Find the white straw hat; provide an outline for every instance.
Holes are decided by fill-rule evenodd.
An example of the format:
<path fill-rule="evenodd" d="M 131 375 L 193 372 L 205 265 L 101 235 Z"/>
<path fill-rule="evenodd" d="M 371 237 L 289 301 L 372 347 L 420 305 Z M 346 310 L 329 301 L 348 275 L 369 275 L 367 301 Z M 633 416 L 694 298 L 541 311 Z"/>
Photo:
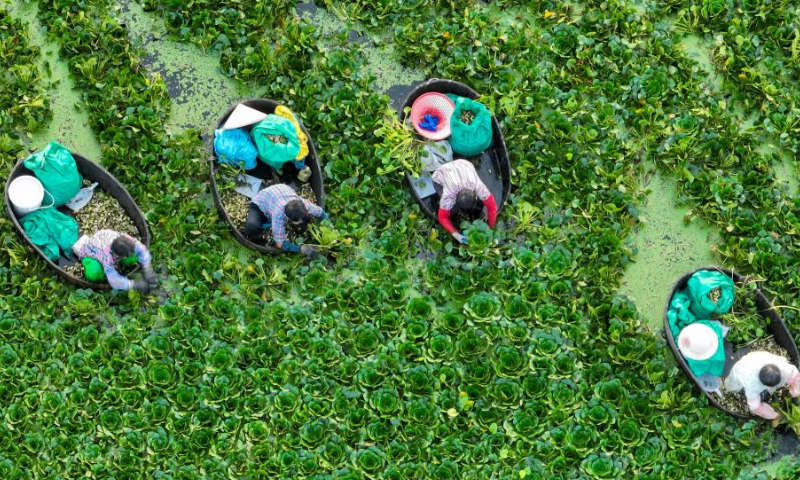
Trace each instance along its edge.
<path fill-rule="evenodd" d="M 222 129 L 227 130 L 245 127 L 250 125 L 254 125 L 267 117 L 266 113 L 260 111 L 242 104 L 238 104 L 228 118 Z"/>
<path fill-rule="evenodd" d="M 682 329 L 678 337 L 678 346 L 684 357 L 694 360 L 704 360 L 710 358 L 717 350 L 719 346 L 719 340 L 715 331 L 707 325 L 699 323 L 693 323 Z"/>

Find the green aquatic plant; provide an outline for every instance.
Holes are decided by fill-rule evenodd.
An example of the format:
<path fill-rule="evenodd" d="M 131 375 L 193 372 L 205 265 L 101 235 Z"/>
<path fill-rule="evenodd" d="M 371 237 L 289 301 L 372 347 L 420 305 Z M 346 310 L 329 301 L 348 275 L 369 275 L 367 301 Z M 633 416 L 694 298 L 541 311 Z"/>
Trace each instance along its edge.
<path fill-rule="evenodd" d="M 22 147 L 21 140 L 27 135 L 40 129 L 53 117 L 49 105 L 50 100 L 45 92 L 44 73 L 40 64 L 41 50 L 31 42 L 28 29 L 33 27 L 17 20 L 5 8 L 0 8 L 0 55 L 4 64 L 9 66 L 0 78 L 0 127 L 0 154 L 13 158 L 21 154 Z"/>
<path fill-rule="evenodd" d="M 317 2 L 343 15 L 361 33 L 391 44 L 406 67 L 468 83 L 498 115 L 513 166 L 512 189 L 495 231 L 479 220 L 467 226 L 468 245 L 458 247 L 431 234 L 434 227 L 416 208 L 403 182 L 386 136 L 388 98 L 374 89 L 358 46 L 320 35 L 313 15 L 294 16 L 295 2 L 143 2 L 164 21 L 169 37 L 220 52 L 220 72 L 243 82 L 257 82 L 265 96 L 286 102 L 312 134 L 323 166 L 331 225 L 316 241 L 344 254 L 310 263 L 289 256 L 264 258 L 237 245 L 216 213 L 207 191 L 207 154 L 195 131 L 169 137 L 164 126 L 172 104 L 168 86 L 131 42 L 111 2 L 41 0 L 36 16 L 61 48 L 92 127 L 105 147 L 103 162 L 135 197 L 147 218 L 166 295 L 151 299 L 70 289 L 27 253 L 7 220 L 0 220 L 0 377 L 0 415 L 0 477 L 35 476 L 134 478 L 156 474 L 179 478 L 376 479 L 735 478 L 744 466 L 767 458 L 772 432 L 760 425 L 736 421 L 711 408 L 671 363 L 669 351 L 642 326 L 634 303 L 617 295 L 626 265 L 638 258 L 627 242 L 642 213 L 637 169 L 646 161 L 672 182 L 692 213 L 721 234 L 713 242 L 720 262 L 765 278 L 759 285 L 775 302 L 791 327 L 795 324 L 797 201 L 778 182 L 775 155 L 792 159 L 797 148 L 793 47 L 796 43 L 796 14 L 783 2 L 738 4 L 713 2 L 499 2 Z M 12 116 L 0 115 L 2 170 L 7 172 L 18 152 L 9 150 L 31 125 L 19 107 Z M 698 34 L 711 76 L 686 55 L 679 27 Z M 0 80 L 31 91 L 34 70 L 20 66 Z M 33 50 L 13 41 L 13 64 L 34 65 Z M 677 14 L 677 27 L 665 20 L 665 11 Z M 0 16 L 10 32 L 19 26 Z"/>
<path fill-rule="evenodd" d="M 422 143 L 410 127 L 398 119 L 394 112 L 386 112 L 382 125 L 373 132 L 376 137 L 383 140 L 375 152 L 382 164 L 376 172 L 380 175 L 385 175 L 396 171 L 405 172 L 418 176 L 422 173 L 422 167 L 420 151 Z"/>
<path fill-rule="evenodd" d="M 731 328 L 725 338 L 736 346 L 745 346 L 768 336 L 767 323 L 756 304 L 756 293 L 757 285 L 754 281 L 744 285 L 737 286 L 736 297 L 730 312 L 719 318 L 722 323 Z"/>
<path fill-rule="evenodd" d="M 494 296 L 486 292 L 480 292 L 470 298 L 464 308 L 466 314 L 470 316 L 474 321 L 481 322 L 487 322 L 499 317 L 501 306 L 500 301 Z"/>

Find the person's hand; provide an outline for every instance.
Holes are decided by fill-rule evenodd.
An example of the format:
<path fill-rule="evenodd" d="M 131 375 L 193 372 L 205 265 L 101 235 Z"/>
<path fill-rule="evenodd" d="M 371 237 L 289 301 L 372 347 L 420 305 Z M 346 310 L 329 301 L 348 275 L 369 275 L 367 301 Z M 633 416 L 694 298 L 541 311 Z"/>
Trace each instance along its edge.
<path fill-rule="evenodd" d="M 789 390 L 790 394 L 793 398 L 797 398 L 800 394 L 800 374 L 798 374 L 793 377 L 787 382 L 790 388 Z"/>
<path fill-rule="evenodd" d="M 149 283 L 143 280 L 134 280 L 131 288 L 141 293 L 146 295 L 150 291 L 150 287 Z"/>
<path fill-rule="evenodd" d="M 462 234 L 458 232 L 453 232 L 455 233 L 452 233 L 453 238 L 459 243 L 462 244 L 466 244 L 467 242 L 467 237 Z"/>
<path fill-rule="evenodd" d="M 317 254 L 317 253 L 316 249 L 312 247 L 307 245 L 303 245 L 302 247 L 301 245 L 301 253 L 307 257 L 307 258 L 312 259 L 316 258 Z"/>
<path fill-rule="evenodd" d="M 143 265 L 142 270 L 143 275 L 145 279 L 148 283 L 155 281 L 155 274 L 151 264 L 147 264 L 149 265 Z"/>
<path fill-rule="evenodd" d="M 149 264 L 142 267 L 143 276 L 149 287 L 151 291 L 152 290 L 156 289 L 158 284 L 158 279 L 156 275 L 153 270 L 152 265 Z"/>
<path fill-rule="evenodd" d="M 758 416 L 768 420 L 773 420 L 779 417 L 779 415 L 769 404 L 765 403 L 761 403 L 756 409 L 752 410 L 752 413 Z"/>

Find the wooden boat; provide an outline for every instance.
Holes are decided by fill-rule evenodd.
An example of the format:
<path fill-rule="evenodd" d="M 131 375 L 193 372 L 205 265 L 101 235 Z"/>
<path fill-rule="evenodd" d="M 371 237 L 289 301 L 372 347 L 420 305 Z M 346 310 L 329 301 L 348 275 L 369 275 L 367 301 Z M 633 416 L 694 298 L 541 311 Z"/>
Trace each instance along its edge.
<path fill-rule="evenodd" d="M 715 270 L 731 277 L 737 286 L 746 283 L 746 278 L 733 271 L 718 267 L 703 267 L 690 272 L 682 276 L 674 285 L 668 298 L 664 313 L 664 332 L 666 340 L 680 367 L 693 382 L 697 388 L 705 394 L 711 404 L 729 414 L 739 418 L 746 419 L 761 418 L 749 414 L 745 415 L 731 410 L 721 405 L 714 394 L 707 392 L 702 388 L 698 379 L 691 370 L 679 349 L 670 329 L 667 316 L 673 296 L 678 292 L 686 288 L 689 280 L 696 271 L 709 270 Z M 800 356 L 794 339 L 781 316 L 777 312 L 771 302 L 760 289 L 756 289 L 753 293 L 759 313 L 763 319 L 765 328 L 773 337 L 777 344 L 787 351 L 791 362 L 796 365 L 800 365 Z M 724 344 L 726 360 L 723 378 L 727 375 L 735 362 L 751 351 L 747 347 L 734 351 L 731 343 L 725 340 Z"/>
<path fill-rule="evenodd" d="M 132 220 L 138 231 L 138 239 L 148 247 L 150 243 L 150 235 L 145 217 L 131 196 L 119 182 L 106 170 L 98 164 L 75 152 L 71 152 L 79 172 L 85 180 L 98 183 L 98 188 L 117 200 L 126 213 Z M 111 286 L 107 283 L 92 283 L 73 275 L 64 269 L 75 263 L 75 259 L 68 259 L 62 255 L 57 262 L 51 261 L 39 247 L 35 245 L 25 233 L 16 214 L 14 213 L 8 194 L 10 184 L 13 180 L 22 175 L 34 175 L 32 171 L 24 166 L 24 160 L 20 160 L 13 168 L 6 183 L 5 196 L 6 210 L 18 234 L 50 267 L 54 269 L 70 283 L 81 288 L 89 288 L 101 290 L 110 290 Z M 64 213 L 72 216 L 72 212 L 67 207 L 63 206 L 58 209 Z"/>
<path fill-rule="evenodd" d="M 235 224 L 226 210 L 220 195 L 217 179 L 217 171 L 219 163 L 214 147 L 215 132 L 212 132 L 210 146 L 210 159 L 209 164 L 211 188 L 213 198 L 220 215 L 232 230 L 234 236 L 240 243 L 249 248 L 263 253 L 280 254 L 285 253 L 271 245 L 255 243 L 245 237 L 243 233 Z M 309 152 L 304 164 L 311 169 L 311 176 L 308 181 L 316 199 L 316 204 L 323 208 L 325 199 L 323 179 L 321 165 L 311 136 L 298 118 L 299 123 L 309 140 Z M 240 103 L 266 114 L 272 114 L 280 103 L 270 99 L 253 99 L 240 102 Z M 273 170 L 263 162 L 257 160 L 257 167 L 244 172 L 248 175 L 264 180 L 270 180 L 273 176 Z M 237 105 L 233 105 L 219 120 L 215 130 L 222 127 Z M 250 127 L 245 127 L 248 132 Z"/>
<path fill-rule="evenodd" d="M 479 176 L 495 198 L 499 215 L 509 195 L 511 187 L 511 166 L 507 148 L 497 119 L 493 114 L 492 121 L 493 144 L 479 156 L 470 158 L 476 166 Z M 425 93 L 434 92 L 446 94 L 454 94 L 475 100 L 479 100 L 480 95 L 468 86 L 452 80 L 431 79 L 414 87 L 406 97 L 397 113 L 401 122 L 406 122 L 405 107 L 411 108 L 415 100 Z M 414 198 L 424 213 L 433 221 L 438 224 L 439 195 L 435 194 L 422 198 L 413 176 L 407 172 L 406 178 Z"/>

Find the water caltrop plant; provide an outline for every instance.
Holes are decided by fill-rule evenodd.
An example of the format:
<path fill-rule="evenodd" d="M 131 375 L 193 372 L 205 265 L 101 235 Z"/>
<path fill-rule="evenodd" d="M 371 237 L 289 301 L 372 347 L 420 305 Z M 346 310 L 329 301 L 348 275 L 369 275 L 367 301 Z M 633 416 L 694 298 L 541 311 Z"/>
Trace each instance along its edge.
<path fill-rule="evenodd" d="M 162 295 L 153 297 L 74 290 L 57 279 L 20 244 L 7 219 L 0 223 L 0 479 L 99 478 L 356 480 L 433 479 L 437 480 L 767 478 L 747 470 L 773 453 L 774 432 L 767 424 L 737 421 L 712 408 L 673 364 L 664 342 L 643 325 L 634 301 L 618 293 L 625 268 L 638 258 L 630 243 L 644 204 L 638 169 L 650 164 L 674 185 L 692 213 L 720 233 L 714 252 L 719 262 L 755 277 L 797 331 L 798 195 L 778 178 L 781 164 L 797 171 L 798 19 L 790 4 L 705 0 L 497 2 L 449 1 L 316 2 L 347 25 L 334 35 L 313 16 L 296 14 L 297 2 L 144 0 L 141 5 L 163 23 L 169 37 L 219 55 L 221 72 L 292 108 L 315 138 L 324 170 L 330 221 L 309 234 L 332 255 L 309 262 L 289 257 L 263 257 L 238 247 L 216 214 L 208 192 L 206 150 L 196 131 L 169 133 L 166 126 L 175 97 L 131 38 L 114 2 L 38 0 L 36 12 L 0 5 L 0 54 L 11 68 L 0 74 L 0 171 L 7 172 L 53 115 L 40 54 L 26 33 L 42 26 L 67 65 L 109 170 L 125 185 L 145 213 L 153 234 L 152 251 L 164 280 Z M 370 52 L 347 41 L 351 27 L 394 48 L 402 65 L 429 77 L 452 78 L 473 87 L 499 119 L 512 160 L 514 187 L 495 231 L 479 221 L 464 225 L 468 244 L 456 246 L 418 211 L 400 174 L 418 167 L 413 140 L 370 75 Z M 797 478 L 797 465 L 785 461 L 773 478 Z"/>

